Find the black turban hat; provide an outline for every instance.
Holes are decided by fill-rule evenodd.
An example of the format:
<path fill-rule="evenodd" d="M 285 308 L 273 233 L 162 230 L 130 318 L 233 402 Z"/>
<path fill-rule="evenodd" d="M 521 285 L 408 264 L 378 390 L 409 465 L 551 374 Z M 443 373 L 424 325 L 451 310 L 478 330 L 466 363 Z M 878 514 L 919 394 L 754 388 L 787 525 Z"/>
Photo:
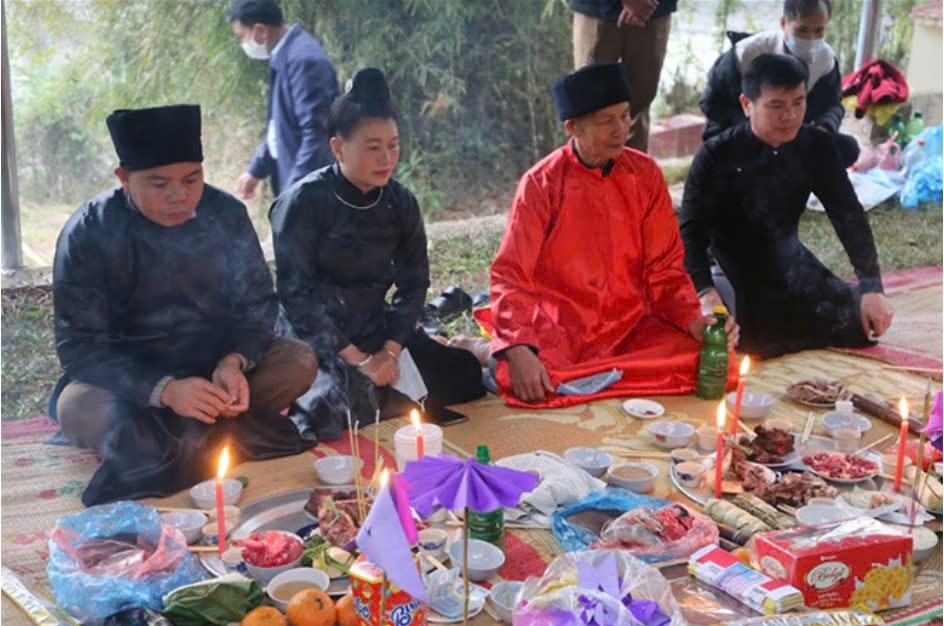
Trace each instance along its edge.
<path fill-rule="evenodd" d="M 174 163 L 203 161 L 201 137 L 201 114 L 199 105 L 172 105 L 163 107 L 115 110 L 106 121 L 121 167 L 129 171 L 148 169 Z"/>
<path fill-rule="evenodd" d="M 621 63 L 587 65 L 555 82 L 552 87 L 553 98 L 561 120 L 577 118 L 618 103 L 630 101 L 630 90 Z"/>

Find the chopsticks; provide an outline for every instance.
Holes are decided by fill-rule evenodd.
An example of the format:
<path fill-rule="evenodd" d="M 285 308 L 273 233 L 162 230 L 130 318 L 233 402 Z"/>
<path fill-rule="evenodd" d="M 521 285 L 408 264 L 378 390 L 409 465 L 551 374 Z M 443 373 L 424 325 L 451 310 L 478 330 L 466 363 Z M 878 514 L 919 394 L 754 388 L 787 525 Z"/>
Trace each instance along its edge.
<path fill-rule="evenodd" d="M 814 415 L 812 411 L 809 411 L 807 419 L 804 428 L 800 443 L 803 445 L 807 443 L 811 435 L 814 419 Z"/>
<path fill-rule="evenodd" d="M 154 507 L 156 511 L 161 512 L 196 512 L 208 515 L 213 513 L 215 516 L 215 511 L 208 510 L 208 509 L 190 508 L 162 507 Z"/>
<path fill-rule="evenodd" d="M 192 553 L 197 553 L 218 552 L 220 547 L 216 546 L 206 546 L 194 545 L 192 546 L 188 546 L 188 551 Z"/>
<path fill-rule="evenodd" d="M 528 524 L 517 522 L 504 522 L 504 529 L 525 530 L 550 530 L 550 526 L 545 524 Z M 463 527 L 463 520 L 446 520 L 445 525 L 449 527 Z"/>
<path fill-rule="evenodd" d="M 618 448 L 620 452 L 614 452 L 614 455 L 629 458 L 641 458 L 664 459 L 672 458 L 669 453 L 643 450 L 637 450 L 621 446 L 613 446 L 610 448 Z"/>
<path fill-rule="evenodd" d="M 892 433 L 886 435 L 882 437 L 870 444 L 866 446 L 860 448 L 853 452 L 854 455 L 859 455 L 864 452 L 870 450 L 880 444 L 888 440 L 893 438 L 896 434 Z"/>

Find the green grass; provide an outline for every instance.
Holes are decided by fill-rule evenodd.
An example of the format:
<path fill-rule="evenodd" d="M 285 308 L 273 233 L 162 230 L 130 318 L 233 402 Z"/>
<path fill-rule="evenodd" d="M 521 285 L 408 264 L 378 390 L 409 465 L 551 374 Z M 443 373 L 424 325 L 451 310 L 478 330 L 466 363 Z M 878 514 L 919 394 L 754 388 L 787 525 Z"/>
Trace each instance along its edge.
<path fill-rule="evenodd" d="M 49 288 L 5 289 L 2 294 L 2 370 L 0 378 L 0 408 L 3 420 L 14 420 L 46 414 L 48 398 L 61 371 L 55 353 L 52 326 L 52 302 Z M 940 205 L 909 211 L 899 209 L 896 204 L 887 204 L 869 211 L 869 217 L 878 247 L 883 271 L 942 264 L 942 222 L 944 214 Z M 488 267 L 498 248 L 502 233 L 496 228 L 479 230 L 473 235 L 462 233 L 431 240 L 429 250 L 432 273 L 431 298 L 450 285 L 458 285 L 468 291 L 488 288 Z M 853 277 L 853 271 L 826 215 L 807 211 L 801 221 L 801 239 L 831 270 L 843 277 Z M 450 332 L 475 332 L 472 316 L 464 315 L 446 326 Z"/>

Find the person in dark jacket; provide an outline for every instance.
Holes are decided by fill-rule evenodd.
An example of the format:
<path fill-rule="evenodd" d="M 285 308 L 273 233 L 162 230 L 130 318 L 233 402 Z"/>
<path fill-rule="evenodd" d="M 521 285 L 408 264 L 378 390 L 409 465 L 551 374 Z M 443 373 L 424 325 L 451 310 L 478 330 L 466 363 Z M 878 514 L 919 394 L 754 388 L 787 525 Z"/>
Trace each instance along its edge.
<path fill-rule="evenodd" d="M 851 166 L 858 158 L 859 144 L 853 136 L 838 133 L 845 113 L 840 97 L 840 74 L 838 61 L 833 50 L 825 41 L 826 30 L 831 13 L 831 0 L 785 0 L 779 29 L 755 34 L 728 32 L 732 48 L 719 56 L 708 73 L 707 87 L 700 97 L 699 105 L 707 119 L 703 134 L 704 141 L 745 120 L 745 114 L 739 101 L 743 72 L 756 56 L 767 53 L 788 54 L 802 61 L 807 67 L 809 74 L 805 123 L 834 137 L 845 167 Z"/>
<path fill-rule="evenodd" d="M 573 48 L 575 69 L 590 64 L 606 64 L 621 61 L 632 96 L 630 103 L 631 125 L 627 146 L 644 152 L 648 151 L 649 133 L 649 108 L 658 93 L 658 86 L 671 29 L 671 15 L 677 9 L 677 0 L 571 0 L 570 7 L 573 13 Z"/>
<path fill-rule="evenodd" d="M 397 123 L 384 76 L 378 69 L 365 68 L 355 73 L 349 89 L 333 103 L 329 117 L 330 144 L 337 162 L 300 180 L 277 199 L 270 212 L 277 267 L 277 291 L 291 332 L 314 348 L 322 371 L 311 393 L 299 399 L 297 419 L 304 422 L 322 438 L 340 437 L 349 411 L 353 422 L 373 422 L 379 410 L 381 419 L 401 415 L 426 395 L 426 412 L 435 413 L 447 405 L 469 401 L 485 395 L 480 362 L 470 351 L 444 346 L 416 330 L 430 282 L 425 229 L 417 200 L 407 188 L 391 177 L 400 153 Z M 406 377 L 417 368 L 422 381 L 408 382 Z M 388 304 L 386 297 L 393 285 L 395 289 Z"/>
<path fill-rule="evenodd" d="M 890 327 L 894 310 L 883 294 L 877 252 L 868 220 L 844 171 L 834 140 L 827 134 L 804 125 L 807 67 L 790 55 L 760 54 L 745 71 L 742 103 L 750 122 L 732 127 L 705 143 L 695 157 L 686 182 L 680 216 L 680 227 L 685 248 L 685 265 L 700 296 L 703 311 L 722 302 L 709 268 L 709 249 L 734 288 L 741 349 L 767 358 L 786 353 L 829 346 L 866 347 Z M 811 190 L 819 197 L 858 277 L 858 285 L 847 284 L 827 269 L 800 241 L 797 228 Z"/>
<path fill-rule="evenodd" d="M 259 182 L 268 177 L 276 196 L 310 172 L 334 161 L 328 143 L 326 121 L 328 109 L 338 93 L 336 73 L 324 50 L 314 37 L 299 26 L 286 24 L 280 7 L 276 0 L 234 0 L 228 12 L 228 17 L 245 53 L 252 59 L 269 60 L 269 97 L 266 138 L 258 148 L 247 170 L 237 179 L 236 192 L 243 199 L 253 198 Z"/>
<path fill-rule="evenodd" d="M 79 206 L 64 226 L 57 243 L 53 277 L 56 348 L 64 373 L 51 399 L 50 414 L 60 422 L 62 440 L 101 452 L 103 459 L 81 499 L 87 505 L 119 499 L 169 495 L 212 475 L 221 446 L 229 442 L 235 462 L 298 453 L 307 446 L 289 419 L 278 413 L 309 387 L 318 370 L 313 351 L 303 342 L 274 338 L 277 304 L 270 274 L 245 206 L 227 193 L 204 183 L 199 106 L 178 105 L 148 109 L 114 111 L 106 121 L 121 164 L 115 171 L 122 185 Z"/>

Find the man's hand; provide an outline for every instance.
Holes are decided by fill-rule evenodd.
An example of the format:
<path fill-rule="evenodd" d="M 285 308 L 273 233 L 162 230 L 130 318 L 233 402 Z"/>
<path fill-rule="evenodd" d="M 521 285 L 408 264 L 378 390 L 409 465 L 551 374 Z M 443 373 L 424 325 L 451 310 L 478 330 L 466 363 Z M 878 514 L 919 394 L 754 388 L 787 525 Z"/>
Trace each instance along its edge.
<path fill-rule="evenodd" d="M 230 399 L 229 394 L 220 387 L 201 377 L 192 377 L 172 380 L 165 386 L 159 401 L 179 415 L 196 419 L 207 424 L 214 424 L 217 417 L 221 415 Z"/>
<path fill-rule="evenodd" d="M 716 306 L 726 306 L 723 301 L 718 292 L 715 288 L 708 288 L 700 297 L 701 312 L 703 316 L 709 316 L 713 315 L 715 305 Z"/>
<path fill-rule="evenodd" d="M 237 355 L 229 355 L 220 360 L 212 375 L 212 382 L 229 395 L 228 401 L 221 414 L 225 417 L 233 417 L 247 410 L 249 406 L 249 389 L 248 382 L 242 370 L 242 361 Z"/>
<path fill-rule="evenodd" d="M 246 200 L 254 198 L 257 186 L 262 181 L 248 172 L 245 172 L 238 177 L 236 184 L 236 193 L 239 198 Z"/>
<path fill-rule="evenodd" d="M 884 334 L 891 325 L 894 314 L 894 309 L 889 300 L 882 293 L 866 293 L 861 295 L 860 310 L 860 317 L 863 329 L 867 337 L 878 337 Z"/>
<path fill-rule="evenodd" d="M 400 376 L 398 364 L 398 360 L 391 354 L 385 350 L 382 350 L 372 355 L 369 361 L 364 365 L 359 368 L 360 372 L 369 378 L 378 386 L 388 386 L 396 383 Z"/>
<path fill-rule="evenodd" d="M 529 347 L 520 345 L 509 348 L 504 354 L 508 364 L 513 393 L 516 397 L 526 402 L 536 402 L 545 400 L 545 392 L 553 392 L 554 388 L 545 366 L 539 358 Z"/>
<path fill-rule="evenodd" d="M 708 327 L 717 323 L 717 318 L 713 315 L 705 315 L 694 320 L 690 325 L 689 332 L 697 341 L 702 342 L 704 330 Z M 729 351 L 733 351 L 737 346 L 739 338 L 739 327 L 732 316 L 728 315 L 725 321 L 725 329 L 727 333 L 727 347 Z"/>
<path fill-rule="evenodd" d="M 617 27 L 622 28 L 628 26 L 644 26 L 648 21 L 658 4 L 657 0 L 622 0 L 623 7 L 617 21 Z"/>

